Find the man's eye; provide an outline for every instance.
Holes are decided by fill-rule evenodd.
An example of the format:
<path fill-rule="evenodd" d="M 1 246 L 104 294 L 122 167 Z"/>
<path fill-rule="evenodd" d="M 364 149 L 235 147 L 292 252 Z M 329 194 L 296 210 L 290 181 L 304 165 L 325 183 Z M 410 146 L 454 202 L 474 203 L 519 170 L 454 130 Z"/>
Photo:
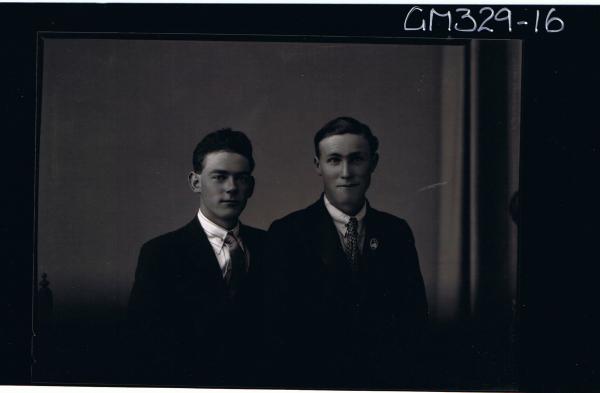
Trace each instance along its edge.
<path fill-rule="evenodd" d="M 327 162 L 331 164 L 338 164 L 340 161 L 340 159 L 336 157 L 330 157 L 332 158 L 328 158 Z"/>
<path fill-rule="evenodd" d="M 357 156 L 352 158 L 352 162 L 357 163 L 361 163 L 365 161 L 365 158 L 361 156 Z"/>
<path fill-rule="evenodd" d="M 223 181 L 227 178 L 226 177 L 225 175 L 215 175 L 214 174 L 213 179 L 219 181 Z"/>
<path fill-rule="evenodd" d="M 247 175 L 240 175 L 236 177 L 236 180 L 242 183 L 246 184 L 250 182 L 251 176 Z"/>

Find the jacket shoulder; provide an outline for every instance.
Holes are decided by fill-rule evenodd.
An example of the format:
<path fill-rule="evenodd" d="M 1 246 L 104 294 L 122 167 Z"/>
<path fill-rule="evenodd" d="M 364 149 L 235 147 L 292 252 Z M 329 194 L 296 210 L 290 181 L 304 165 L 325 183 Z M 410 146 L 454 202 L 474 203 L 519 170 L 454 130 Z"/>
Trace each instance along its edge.
<path fill-rule="evenodd" d="M 192 244 L 195 232 L 191 223 L 180 228 L 163 234 L 146 241 L 142 246 L 139 253 L 138 264 L 138 270 L 142 270 L 146 269 L 162 271 L 164 269 L 168 270 L 172 268 L 174 261 L 178 261 L 183 254 L 189 249 L 189 245 Z"/>
<path fill-rule="evenodd" d="M 176 230 L 165 233 L 161 235 L 155 237 L 145 242 L 142 246 L 142 250 L 153 250 L 160 249 L 176 244 L 182 240 L 185 228 L 185 226 Z"/>
<path fill-rule="evenodd" d="M 385 228 L 389 231 L 393 231 L 401 235 L 406 237 L 414 243 L 414 239 L 412 231 L 409 225 L 405 219 L 401 218 L 389 213 L 380 211 L 372 208 L 370 210 L 371 218 L 370 218 L 374 225 Z"/>
<path fill-rule="evenodd" d="M 242 240 L 245 242 L 249 242 L 251 247 L 257 248 L 263 248 L 266 241 L 267 232 L 259 228 L 251 227 L 252 226 L 243 225 L 242 230 L 241 228 L 242 234 Z"/>
<path fill-rule="evenodd" d="M 266 231 L 262 229 L 246 225 L 244 225 L 244 231 L 252 236 L 257 237 L 263 237 L 266 235 Z"/>
<path fill-rule="evenodd" d="M 296 211 L 295 211 L 288 214 L 274 221 L 273 223 L 281 224 L 292 223 L 302 219 L 306 214 L 306 210 L 308 209 L 301 209 Z"/>
<path fill-rule="evenodd" d="M 297 229 L 304 228 L 309 220 L 313 215 L 311 210 L 313 206 L 309 206 L 309 207 L 292 212 L 283 217 L 273 221 L 269 229 L 269 233 L 276 231 L 281 231 Z"/>
<path fill-rule="evenodd" d="M 389 213 L 374 209 L 375 208 L 370 208 L 370 213 L 372 214 L 373 218 L 379 221 L 390 224 L 399 225 L 408 225 L 405 219 L 402 218 Z"/>

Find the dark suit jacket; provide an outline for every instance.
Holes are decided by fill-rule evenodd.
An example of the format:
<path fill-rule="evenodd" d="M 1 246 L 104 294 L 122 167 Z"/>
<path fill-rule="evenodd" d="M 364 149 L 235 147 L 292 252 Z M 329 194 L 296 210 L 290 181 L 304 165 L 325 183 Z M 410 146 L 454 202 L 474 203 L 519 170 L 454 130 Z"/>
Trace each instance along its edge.
<path fill-rule="evenodd" d="M 278 383 L 286 386 L 355 388 L 398 387 L 408 386 L 421 344 L 420 339 L 427 320 L 427 303 L 412 232 L 404 220 L 368 207 L 364 221 L 366 233 L 364 247 L 358 271 L 353 272 L 345 256 L 334 224 L 321 198 L 318 202 L 272 223 L 268 233 L 267 272 L 265 299 L 268 310 L 267 327 L 272 345 L 274 364 L 282 378 Z"/>
<path fill-rule="evenodd" d="M 242 288 L 234 301 L 229 298 L 226 285 L 213 250 L 198 220 L 195 216 L 192 221 L 182 228 L 148 241 L 141 249 L 134 283 L 130 298 L 128 313 L 129 336 L 134 344 L 135 382 L 158 384 L 187 384 L 209 386 L 244 386 L 253 384 L 254 368 L 259 349 L 254 345 L 261 342 L 261 327 L 262 297 L 258 295 L 262 285 L 261 263 L 265 232 L 242 224 L 239 232 L 245 247 L 250 253 L 250 267 Z"/>

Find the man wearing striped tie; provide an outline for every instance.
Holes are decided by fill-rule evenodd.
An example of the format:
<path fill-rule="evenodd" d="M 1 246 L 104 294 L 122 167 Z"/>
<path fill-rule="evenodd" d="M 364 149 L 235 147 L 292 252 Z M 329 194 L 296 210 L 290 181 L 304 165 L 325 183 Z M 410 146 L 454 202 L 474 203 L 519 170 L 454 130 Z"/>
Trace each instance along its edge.
<path fill-rule="evenodd" d="M 372 208 L 365 197 L 378 162 L 378 141 L 368 126 L 351 117 L 339 117 L 327 123 L 314 137 L 316 171 L 323 181 L 323 193 L 316 203 L 272 223 L 267 236 L 266 298 L 268 308 L 266 312 L 274 366 L 280 378 L 279 384 L 289 387 L 328 388 L 398 388 L 411 386 L 421 347 L 421 336 L 427 322 L 427 303 L 412 232 L 404 220 Z"/>

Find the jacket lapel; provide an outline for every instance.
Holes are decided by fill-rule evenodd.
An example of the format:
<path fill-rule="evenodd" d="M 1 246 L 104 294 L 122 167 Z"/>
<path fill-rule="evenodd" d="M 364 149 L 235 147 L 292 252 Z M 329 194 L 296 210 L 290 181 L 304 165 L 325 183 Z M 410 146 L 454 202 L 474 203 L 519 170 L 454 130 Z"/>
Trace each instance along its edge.
<path fill-rule="evenodd" d="M 340 268 L 342 265 L 347 267 L 347 262 L 335 224 L 326 209 L 322 198 L 310 207 L 313 225 L 308 226 L 317 228 L 312 233 L 312 245 L 318 249 L 323 263 L 331 268 Z M 361 257 L 363 268 L 367 267 L 370 264 L 377 263 L 377 259 L 381 255 L 380 250 L 385 235 L 384 229 L 377 221 L 376 212 L 372 209 L 367 200 L 367 211 L 364 219 L 365 235 Z"/>
<path fill-rule="evenodd" d="M 326 209 L 322 197 L 318 202 L 311 206 L 313 219 L 313 225 L 314 229 L 312 232 L 313 236 L 312 243 L 319 254 L 323 263 L 327 270 L 338 270 L 345 261 L 345 256 L 337 230 L 331 217 Z"/>
<path fill-rule="evenodd" d="M 323 278 L 321 290 L 325 297 L 325 303 L 337 305 L 331 310 L 334 312 L 347 311 L 333 317 L 337 319 L 335 326 L 352 324 L 355 316 L 353 306 L 362 298 L 357 279 L 360 276 L 353 273 L 351 265 L 343 249 L 340 238 L 334 223 L 321 198 L 313 207 L 313 223 L 317 223 L 313 233 L 315 249 L 319 252 L 321 263 L 320 269 L 324 273 L 320 276 Z M 341 331 L 333 334 L 344 335 Z"/>
<path fill-rule="evenodd" d="M 343 250 L 337 230 L 330 215 L 326 210 L 322 197 L 317 202 L 308 208 L 310 212 L 309 216 L 310 218 L 305 228 L 310 228 L 308 235 L 310 238 L 309 245 L 318 255 L 319 266 L 315 267 L 323 272 L 322 279 L 322 290 L 328 293 L 339 301 L 342 301 L 352 277 L 352 272 Z"/>
<path fill-rule="evenodd" d="M 373 210 L 367 202 L 367 210 L 364 221 L 365 231 L 365 235 L 362 256 L 363 267 L 369 267 L 378 262 L 378 257 L 381 255 L 380 248 L 384 245 L 385 229 L 378 223 Z"/>
<path fill-rule="evenodd" d="M 254 239 L 251 232 L 248 227 L 240 222 L 239 235 L 243 244 L 244 252 L 248 260 L 249 265 L 248 268 L 248 272 L 250 273 L 254 272 L 257 268 L 257 263 L 260 263 L 260 256 L 256 254 L 257 250 L 253 247 L 254 243 Z"/>
<path fill-rule="evenodd" d="M 187 238 L 184 243 L 186 248 L 186 262 L 190 269 L 190 279 L 196 282 L 196 285 L 203 283 L 210 283 L 214 285 L 216 289 L 225 291 L 226 287 L 218 261 L 205 233 L 196 216 L 194 218 L 186 227 L 186 234 Z"/>

